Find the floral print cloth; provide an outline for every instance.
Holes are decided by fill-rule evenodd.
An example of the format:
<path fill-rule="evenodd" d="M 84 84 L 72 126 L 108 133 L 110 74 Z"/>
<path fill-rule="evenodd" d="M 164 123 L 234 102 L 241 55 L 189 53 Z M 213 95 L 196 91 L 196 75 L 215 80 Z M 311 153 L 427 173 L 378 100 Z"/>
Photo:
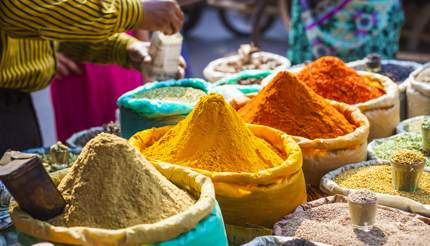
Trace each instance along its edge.
<path fill-rule="evenodd" d="M 312 60 L 321 56 L 328 55 L 333 55 L 341 58 L 346 61 L 361 59 L 370 53 L 378 53 L 385 58 L 393 58 L 398 49 L 399 36 L 404 17 L 400 1 L 396 0 L 324 0 L 320 1 L 314 0 L 293 0 L 292 5 L 291 22 L 292 24 L 289 35 L 289 42 L 288 57 L 294 64 L 302 63 L 306 60 Z"/>

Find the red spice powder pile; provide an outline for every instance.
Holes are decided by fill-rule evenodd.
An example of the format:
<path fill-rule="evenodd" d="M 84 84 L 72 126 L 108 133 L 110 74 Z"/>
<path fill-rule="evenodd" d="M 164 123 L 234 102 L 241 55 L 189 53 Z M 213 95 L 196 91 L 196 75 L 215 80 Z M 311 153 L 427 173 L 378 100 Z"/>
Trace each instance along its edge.
<path fill-rule="evenodd" d="M 370 81 L 362 77 L 354 70 L 346 66 L 344 62 L 338 58 L 329 56 L 325 56 L 309 64 L 298 74 L 298 78 L 309 86 L 318 94 L 325 98 L 349 104 L 355 104 L 365 102 L 384 95 L 384 91 L 380 89 L 370 85 Z"/>
<path fill-rule="evenodd" d="M 309 139 L 322 138 L 333 138 L 350 133 L 355 130 L 355 126 L 348 121 L 346 117 L 327 101 L 313 91 L 302 82 L 298 80 L 294 74 L 284 71 L 278 73 L 273 79 L 259 94 L 243 107 L 239 110 L 239 114 L 246 122 L 256 124 L 264 125 L 279 129 L 291 135 L 304 137 Z"/>

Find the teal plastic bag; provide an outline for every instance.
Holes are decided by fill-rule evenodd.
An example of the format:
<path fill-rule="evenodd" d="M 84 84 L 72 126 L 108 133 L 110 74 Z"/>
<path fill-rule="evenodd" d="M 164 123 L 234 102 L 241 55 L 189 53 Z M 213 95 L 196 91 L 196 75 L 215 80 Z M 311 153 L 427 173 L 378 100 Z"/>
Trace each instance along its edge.
<path fill-rule="evenodd" d="M 227 240 L 224 224 L 221 212 L 218 203 L 211 214 L 197 225 L 194 229 L 185 233 L 174 239 L 167 241 L 155 244 L 155 245 L 160 246 L 176 246 L 183 245 L 194 246 L 207 245 L 220 246 L 224 246 L 228 245 Z"/>
<path fill-rule="evenodd" d="M 184 79 L 180 80 L 172 80 L 150 83 L 123 94 L 116 102 L 120 109 L 120 123 L 122 136 L 127 139 L 141 130 L 175 124 L 186 116 L 193 108 L 195 104 L 190 104 L 174 102 L 169 102 L 158 100 L 142 98 L 134 98 L 137 94 L 157 88 L 177 86 L 190 87 L 201 90 L 208 93 L 209 83 L 201 79 Z"/>
<path fill-rule="evenodd" d="M 224 228 L 224 224 L 221 212 L 218 203 L 211 214 L 203 220 L 193 229 L 187 232 L 182 234 L 176 238 L 167 241 L 154 244 L 152 245 L 157 246 L 180 246 L 184 245 L 191 246 L 210 245 L 217 246 L 228 246 L 226 233 Z M 18 242 L 23 246 L 30 245 L 41 242 L 43 242 L 31 236 L 25 234 L 21 232 L 18 232 Z M 54 244 L 58 246 L 63 246 L 63 244 Z"/>
<path fill-rule="evenodd" d="M 214 84 L 215 87 L 224 85 L 233 84 L 235 85 L 238 90 L 245 94 L 256 93 L 258 93 L 262 88 L 263 87 L 259 84 L 243 85 L 238 84 L 238 81 L 242 79 L 262 79 L 272 74 L 272 71 L 268 70 L 246 70 L 239 73 L 229 77 L 220 80 Z"/>

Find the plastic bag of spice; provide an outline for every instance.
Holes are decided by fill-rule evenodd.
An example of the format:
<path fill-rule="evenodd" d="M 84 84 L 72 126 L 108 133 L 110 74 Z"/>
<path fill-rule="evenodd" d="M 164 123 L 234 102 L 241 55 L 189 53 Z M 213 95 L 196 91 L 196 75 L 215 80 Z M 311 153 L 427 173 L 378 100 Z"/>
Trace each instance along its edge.
<path fill-rule="evenodd" d="M 209 84 L 203 80 L 199 79 L 184 79 L 182 80 L 171 80 L 167 81 L 150 83 L 135 89 L 122 95 L 117 101 L 120 111 L 120 119 L 121 133 L 123 137 L 128 138 L 137 132 L 141 130 L 168 125 L 174 125 L 188 114 L 192 109 L 194 105 L 198 100 L 199 95 L 207 94 Z M 181 91 L 185 88 L 197 89 L 192 91 Z M 170 91 L 158 91 L 163 88 L 170 88 Z M 175 90 L 179 88 L 181 89 L 176 96 Z"/>
<path fill-rule="evenodd" d="M 34 219 L 26 213 L 21 210 L 16 204 L 12 204 L 10 211 L 13 221 L 18 230 L 24 234 L 19 237 L 27 245 L 33 243 L 50 241 L 70 245 L 161 245 L 165 246 L 186 245 L 218 245 L 222 246 L 227 245 L 227 241 L 221 212 L 215 198 L 215 194 L 212 182 L 206 177 L 186 168 L 159 163 L 156 166 L 157 170 L 178 186 L 192 193 L 196 194 L 200 197 L 193 206 L 183 212 L 156 223 L 152 224 L 143 224 L 121 229 L 113 230 L 83 227 L 70 227 L 70 228 L 54 226 L 46 222 Z"/>
<path fill-rule="evenodd" d="M 428 196 L 428 191 L 412 193 L 406 192 L 395 192 L 392 187 L 391 180 L 391 174 L 381 172 L 391 170 L 390 161 L 380 160 L 372 160 L 364 162 L 350 164 L 339 168 L 328 173 L 322 178 L 320 186 L 321 190 L 330 195 L 338 194 L 347 196 L 353 189 L 343 187 L 336 182 L 336 179 L 340 176 L 344 175 L 352 171 L 351 175 L 356 176 L 360 174 L 353 172 L 361 168 L 372 167 L 382 167 L 379 169 L 369 170 L 376 178 L 372 178 L 372 183 L 367 180 L 350 180 L 358 189 L 369 189 L 377 193 L 378 204 L 403 210 L 408 212 L 420 214 L 427 217 L 430 217 L 430 206 L 425 203 L 421 203 L 416 200 L 421 199 L 421 200 L 430 199 Z M 391 190 L 392 194 L 376 192 L 380 190 Z M 425 171 L 430 177 L 430 169 L 426 167 Z M 386 169 L 382 169 L 383 166 L 388 166 Z M 376 186 L 378 190 L 371 189 Z"/>
<path fill-rule="evenodd" d="M 281 165 L 272 168 L 259 171 L 255 173 L 243 172 L 213 172 L 201 169 L 193 169 L 211 178 L 214 183 L 217 199 L 220 204 L 225 223 L 245 227 L 249 226 L 260 227 L 270 227 L 284 214 L 288 214 L 298 205 L 306 201 L 306 195 L 305 184 L 302 169 L 302 154 L 300 148 L 293 138 L 277 130 L 268 127 L 255 125 L 248 125 L 249 129 L 258 137 L 262 138 L 281 151 L 286 153 L 288 157 Z M 166 133 L 171 127 L 167 126 L 165 127 L 141 131 L 128 140 L 136 148 L 141 151 L 152 145 Z M 158 163 L 153 161 L 154 165 Z"/>
<path fill-rule="evenodd" d="M 406 92 L 407 94 L 408 114 L 408 118 L 409 118 L 421 115 L 430 115 L 430 78 L 428 82 L 424 81 L 420 81 L 418 78 L 420 74 L 426 71 L 430 71 L 430 63 L 427 63 L 422 67 L 416 70 L 411 74 L 407 80 L 408 84 Z"/>
<path fill-rule="evenodd" d="M 397 83 L 399 87 L 400 107 L 400 116 L 401 120 L 406 119 L 407 115 L 407 99 L 406 97 L 407 79 L 412 72 L 417 69 L 421 67 L 422 65 L 418 63 L 410 61 L 388 60 L 381 60 L 381 69 L 378 73 L 389 77 L 396 83 Z M 367 59 L 364 59 L 355 61 L 347 63 L 348 66 L 361 71 L 367 71 L 366 62 L 367 64 Z"/>
<path fill-rule="evenodd" d="M 302 150 L 303 156 L 303 171 L 304 171 L 307 183 L 314 187 L 318 187 L 321 177 L 328 172 L 346 164 L 362 161 L 366 160 L 367 154 L 367 140 L 369 132 L 369 123 L 366 118 L 356 107 L 334 101 L 330 101 L 333 106 L 340 112 L 345 115 L 349 122 L 356 126 L 354 131 L 346 135 L 335 138 L 327 139 L 309 139 L 295 136 L 294 138 Z"/>
<path fill-rule="evenodd" d="M 272 71 L 266 70 L 246 70 L 234 75 L 225 78 L 218 81 L 214 84 L 215 87 L 224 85 L 231 84 L 235 85 L 242 93 L 246 94 L 259 92 L 261 89 L 261 81 L 272 73 Z"/>

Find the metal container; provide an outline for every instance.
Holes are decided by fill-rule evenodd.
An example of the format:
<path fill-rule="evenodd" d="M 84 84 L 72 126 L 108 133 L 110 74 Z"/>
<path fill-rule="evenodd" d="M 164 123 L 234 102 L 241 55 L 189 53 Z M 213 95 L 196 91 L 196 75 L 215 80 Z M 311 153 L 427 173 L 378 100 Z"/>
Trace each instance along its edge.
<path fill-rule="evenodd" d="M 35 156 L 18 159 L 11 158 L 8 163 L 0 167 L 0 178 L 9 191 L 21 208 L 35 218 L 42 220 L 48 220 L 63 212 L 66 203 L 62 196 L 53 183 L 50 177 L 44 168 L 40 159 Z"/>

